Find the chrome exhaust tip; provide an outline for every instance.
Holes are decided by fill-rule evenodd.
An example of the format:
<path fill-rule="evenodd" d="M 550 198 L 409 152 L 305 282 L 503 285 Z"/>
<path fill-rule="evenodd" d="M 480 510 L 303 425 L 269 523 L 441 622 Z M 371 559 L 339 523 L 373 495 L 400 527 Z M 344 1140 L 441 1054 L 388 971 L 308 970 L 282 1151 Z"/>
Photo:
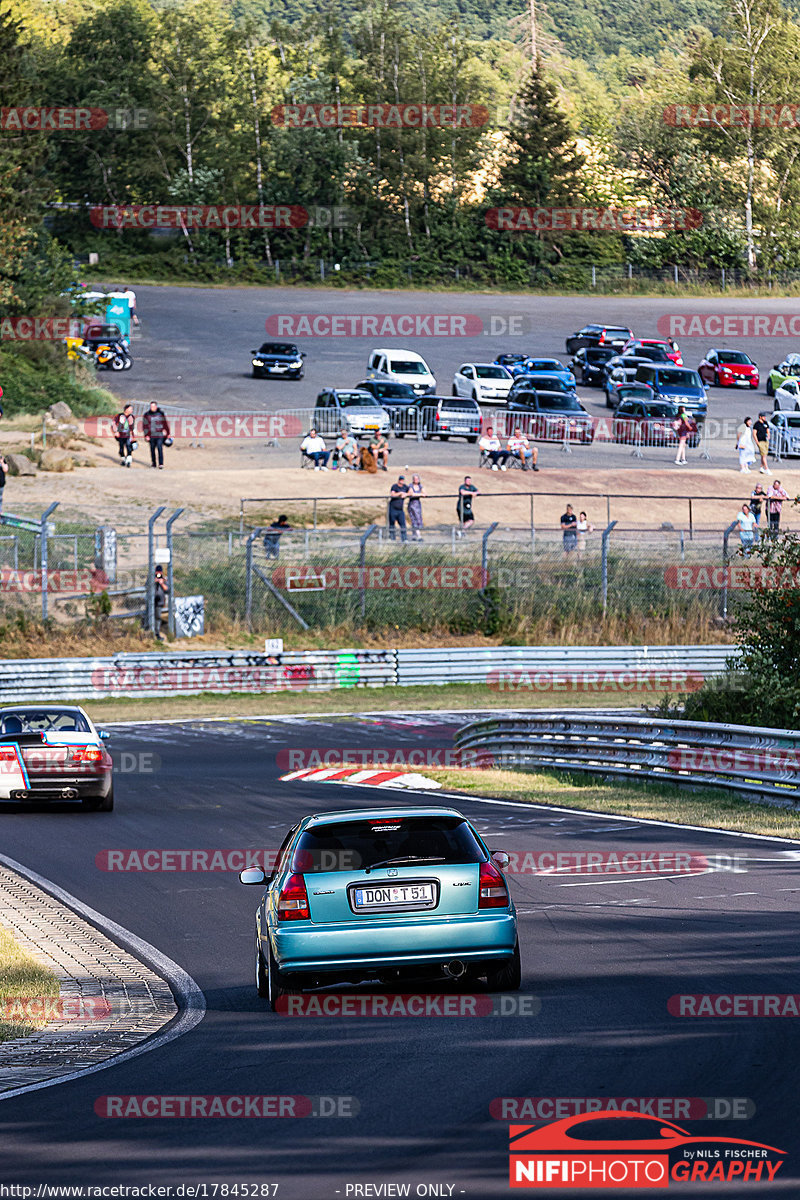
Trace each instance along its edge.
<path fill-rule="evenodd" d="M 466 966 L 462 960 L 455 959 L 444 965 L 443 970 L 448 977 L 456 979 L 461 978 L 466 972 Z"/>

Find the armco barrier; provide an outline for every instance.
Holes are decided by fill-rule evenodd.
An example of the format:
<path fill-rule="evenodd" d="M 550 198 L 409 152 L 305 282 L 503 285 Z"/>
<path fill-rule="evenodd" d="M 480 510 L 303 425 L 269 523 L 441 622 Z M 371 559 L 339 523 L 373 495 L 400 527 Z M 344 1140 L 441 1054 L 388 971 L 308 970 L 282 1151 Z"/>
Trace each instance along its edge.
<path fill-rule="evenodd" d="M 541 647 L 529 646 L 447 648 L 418 650 L 397 650 L 397 682 L 399 686 L 456 682 L 489 683 L 499 691 L 518 692 L 521 696 L 525 691 L 574 690 L 581 677 L 588 688 L 592 681 L 586 675 L 596 672 L 605 674 L 608 694 L 615 690 L 611 685 L 615 674 L 619 672 L 620 691 L 633 690 L 624 676 L 631 671 L 648 674 L 673 673 L 677 679 L 672 691 L 690 690 L 680 687 L 678 682 L 681 672 L 705 678 L 723 672 L 727 659 L 737 654 L 734 647 L 722 645 L 694 646 Z M 561 676 L 574 681 L 561 687 Z M 548 672 L 555 687 L 547 688 Z"/>
<path fill-rule="evenodd" d="M 494 691 L 515 693 L 515 705 L 523 703 L 527 691 L 602 691 L 613 704 L 614 696 L 635 690 L 682 691 L 681 680 L 698 681 L 721 672 L 733 649 L 724 645 L 684 647 L 519 647 L 451 648 L 428 650 L 373 650 L 351 649 L 287 652 L 276 657 L 232 651 L 226 654 L 123 653 L 113 657 L 0 661 L 0 703 L 45 699 L 62 700 L 134 695 L 140 697 L 244 692 L 265 693 L 292 690 L 327 690 L 345 687 L 373 687 L 466 682 L 488 684 Z"/>
<path fill-rule="evenodd" d="M 71 700 L 129 696 L 146 697 L 189 695 L 204 693 L 267 693 L 294 690 L 314 691 L 350 687 L 378 687 L 396 684 L 395 651 L 338 650 L 330 651 L 291 652 L 273 656 L 232 652 L 228 654 L 121 654 L 111 658 L 16 660 L 0 661 L 0 703 L 40 700 Z"/>
<path fill-rule="evenodd" d="M 577 771 L 612 778 L 643 779 L 693 786 L 714 786 L 784 806 L 796 806 L 800 800 L 800 731 L 682 721 L 660 721 L 653 717 L 518 715 L 493 717 L 469 724 L 456 735 L 457 748 L 486 765 Z"/>

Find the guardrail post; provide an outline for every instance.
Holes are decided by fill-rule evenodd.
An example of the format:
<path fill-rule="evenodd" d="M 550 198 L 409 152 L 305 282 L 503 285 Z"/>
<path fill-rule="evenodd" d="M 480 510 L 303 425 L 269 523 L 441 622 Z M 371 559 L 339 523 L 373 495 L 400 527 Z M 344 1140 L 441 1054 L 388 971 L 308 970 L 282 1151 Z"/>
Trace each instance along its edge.
<path fill-rule="evenodd" d="M 173 555 L 172 526 L 185 509 L 177 508 L 166 522 L 166 532 L 167 548 L 169 556 L 168 565 L 168 632 L 172 637 L 175 633 L 175 616 L 173 586 Z"/>
<path fill-rule="evenodd" d="M 729 539 L 730 535 L 736 528 L 738 522 L 734 521 L 725 530 L 723 536 L 723 582 L 721 600 L 721 616 L 723 620 L 727 619 L 728 597 L 727 566 L 729 559 Z"/>
<path fill-rule="evenodd" d="M 42 616 L 44 622 L 48 619 L 48 517 L 58 506 L 59 502 L 53 502 L 40 517 L 41 562 L 42 582 Z"/>
<path fill-rule="evenodd" d="M 155 594 L 154 590 L 155 568 L 154 558 L 155 548 L 155 540 L 154 527 L 156 522 L 165 509 L 165 504 L 158 507 L 148 520 L 148 573 L 147 596 L 147 627 L 150 633 L 155 633 Z"/>
<path fill-rule="evenodd" d="M 498 526 L 499 522 L 493 522 L 487 529 L 482 538 L 481 563 L 481 587 L 486 588 L 488 579 L 488 541 L 493 532 Z"/>
<path fill-rule="evenodd" d="M 365 618 L 366 610 L 365 560 L 366 556 L 366 544 L 368 540 L 379 527 L 376 523 L 372 523 L 360 538 L 359 563 L 359 580 L 360 602 L 360 610 L 362 618 Z"/>
<path fill-rule="evenodd" d="M 611 532 L 618 522 L 614 519 L 602 533 L 601 542 L 601 579 L 603 619 L 607 614 L 608 574 L 608 545 Z"/>

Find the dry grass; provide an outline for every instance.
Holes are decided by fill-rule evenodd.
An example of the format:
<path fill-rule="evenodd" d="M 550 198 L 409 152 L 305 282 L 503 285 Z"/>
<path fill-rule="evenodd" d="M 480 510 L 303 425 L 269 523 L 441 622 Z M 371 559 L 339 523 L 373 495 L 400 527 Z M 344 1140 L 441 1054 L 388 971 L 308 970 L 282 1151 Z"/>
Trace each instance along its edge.
<path fill-rule="evenodd" d="M 603 782 L 592 776 L 529 772 L 520 770 L 425 768 L 425 775 L 437 780 L 448 790 L 539 805 L 552 805 L 583 811 L 590 811 L 748 833 L 800 839 L 800 813 L 759 804 L 709 788 L 681 788 L 655 784 Z"/>
<path fill-rule="evenodd" d="M 57 998 L 60 990 L 57 977 L 20 946 L 9 931 L 0 926 L 0 1004 L 12 999 Z M 0 1042 L 29 1035 L 47 1024 L 46 1020 L 32 1018 L 22 1023 L 0 1019 Z"/>

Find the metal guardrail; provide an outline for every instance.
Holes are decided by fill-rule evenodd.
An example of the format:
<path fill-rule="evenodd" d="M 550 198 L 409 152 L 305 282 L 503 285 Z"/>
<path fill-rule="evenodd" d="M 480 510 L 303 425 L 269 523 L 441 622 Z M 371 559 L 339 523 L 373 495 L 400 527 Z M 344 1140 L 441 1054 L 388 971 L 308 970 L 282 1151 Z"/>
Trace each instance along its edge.
<path fill-rule="evenodd" d="M 736 647 L 721 645 L 693 646 L 565 647 L 514 646 L 397 650 L 397 681 L 399 686 L 461 682 L 489 684 L 494 690 L 521 693 L 527 690 L 581 690 L 573 685 L 583 679 L 586 690 L 591 690 L 591 674 L 598 673 L 597 686 L 602 684 L 602 674 L 618 673 L 618 690 L 632 690 L 624 676 L 637 673 L 655 677 L 666 672 L 675 678 L 674 690 L 678 690 L 681 673 L 690 681 L 722 673 L 728 658 L 736 655 Z M 548 677 L 555 686 L 547 687 Z"/>
<path fill-rule="evenodd" d="M 686 647 L 504 647 L 419 650 L 374 650 L 352 649 L 287 652 L 277 656 L 233 652 L 222 654 L 125 653 L 113 657 L 0 660 L 0 704 L 41 700 L 97 699 L 114 696 L 153 697 L 204 693 L 268 693 L 289 690 L 326 690 L 350 687 L 374 687 L 463 682 L 485 683 L 498 692 L 514 692 L 518 701 L 525 691 L 600 691 L 610 699 L 644 686 L 655 691 L 679 690 L 687 676 L 691 685 L 720 672 L 733 650 L 725 645 Z"/>
<path fill-rule="evenodd" d="M 606 777 L 657 781 L 694 787 L 713 786 L 788 807 L 800 803 L 800 731 L 623 716 L 531 716 L 500 716 L 471 723 L 456 736 L 457 749 L 468 753 L 479 765 L 564 770 Z"/>

